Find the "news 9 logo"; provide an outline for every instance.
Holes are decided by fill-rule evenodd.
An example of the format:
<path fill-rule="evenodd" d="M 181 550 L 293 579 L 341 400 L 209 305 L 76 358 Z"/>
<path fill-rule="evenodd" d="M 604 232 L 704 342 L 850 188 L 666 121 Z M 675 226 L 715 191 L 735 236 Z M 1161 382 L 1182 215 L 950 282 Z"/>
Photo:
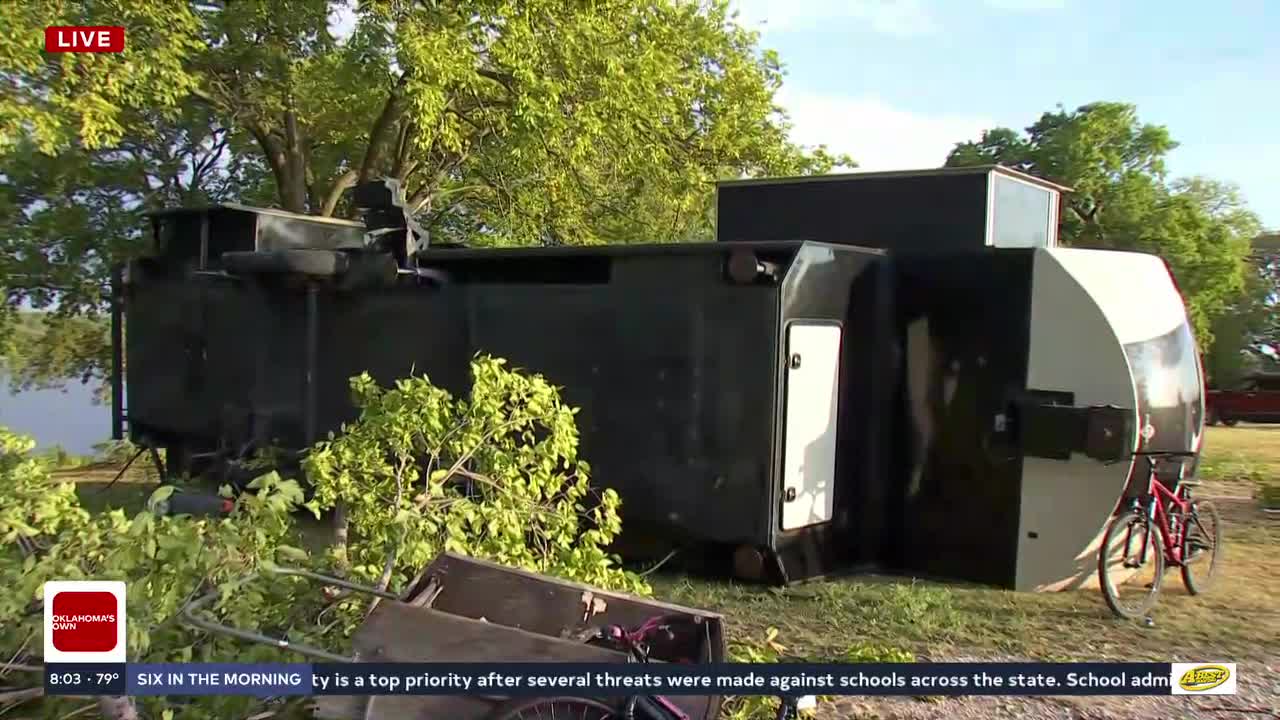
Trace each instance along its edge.
<path fill-rule="evenodd" d="M 52 581 L 44 584 L 44 659 L 46 663 L 121 663 L 126 661 L 126 583 L 111 581 Z"/>

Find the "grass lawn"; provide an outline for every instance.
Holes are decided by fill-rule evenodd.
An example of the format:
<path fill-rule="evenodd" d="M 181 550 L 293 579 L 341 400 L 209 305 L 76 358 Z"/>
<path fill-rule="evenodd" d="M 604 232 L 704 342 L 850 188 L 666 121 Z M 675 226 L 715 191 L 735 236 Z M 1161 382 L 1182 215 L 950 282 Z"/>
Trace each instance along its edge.
<path fill-rule="evenodd" d="M 943 654 L 985 652 L 1045 659 L 1097 659 L 1146 658 L 1168 660 L 1176 639 L 1184 644 L 1177 654 L 1190 657 L 1206 652 L 1214 656 L 1280 655 L 1280 521 L 1261 512 L 1257 499 L 1260 480 L 1280 478 L 1280 425 L 1210 428 L 1202 471 L 1207 482 L 1199 494 L 1213 497 L 1224 519 L 1225 551 L 1221 574 L 1204 598 L 1187 595 L 1175 570 L 1166 576 L 1152 628 L 1112 621 L 1096 590 L 1036 594 L 910 581 L 906 579 L 857 577 L 767 590 L 731 583 L 659 578 L 660 593 L 682 603 L 718 608 L 728 614 L 736 637 L 764 634 L 766 627 L 778 627 L 781 641 L 800 657 L 838 658 L 847 652 L 849 639 L 899 646 L 927 657 Z M 1260 623 L 1277 631 L 1259 636 Z M 856 631 L 831 633 L 832 626 Z"/>
<path fill-rule="evenodd" d="M 1210 428 L 1201 472 L 1206 482 L 1199 495 L 1213 498 L 1223 516 L 1225 550 L 1215 586 L 1202 597 L 1188 596 L 1176 570 L 1167 573 L 1151 627 L 1112 619 L 1097 590 L 1031 594 L 987 588 L 917 582 L 908 579 L 855 577 L 769 590 L 732 583 L 658 578 L 658 594 L 679 603 L 715 609 L 727 614 L 730 638 L 763 637 L 770 626 L 779 629 L 778 641 L 797 657 L 837 661 L 866 646 L 906 648 L 922 660 L 970 660 L 1119 661 L 1126 660 L 1181 661 L 1227 660 L 1274 672 L 1280 654 L 1280 518 L 1261 512 L 1258 499 L 1261 483 L 1280 481 L 1280 425 Z M 825 717 L 959 717 L 942 706 L 923 713 L 898 710 L 883 716 L 874 701 L 853 714 L 835 713 Z M 1012 715 L 1036 716 L 1033 709 L 1011 710 Z M 998 716 L 989 708 L 982 710 L 978 717 Z"/>
<path fill-rule="evenodd" d="M 1096 589 L 1038 594 L 865 576 L 773 588 L 659 575 L 652 578 L 659 598 L 719 611 L 727 615 L 731 640 L 762 639 L 772 626 L 789 655 L 820 661 L 852 658 L 869 646 L 908 650 L 922 660 L 999 660 L 1019 658 L 1056 661 L 1183 660 L 1223 660 L 1275 668 L 1280 656 L 1280 519 L 1259 509 L 1262 486 L 1280 480 L 1280 426 L 1210 427 L 1200 475 L 1207 481 L 1199 495 L 1213 497 L 1224 518 L 1225 552 L 1216 585 L 1203 597 L 1188 596 L 1176 571 L 1167 574 L 1152 627 L 1112 619 Z M 137 469 L 108 489 L 115 467 L 91 466 L 63 471 L 77 480 L 83 499 L 92 509 L 115 505 L 137 510 L 154 485 L 154 475 Z M 857 713 L 826 710 L 819 717 L 952 717 L 945 703 L 929 711 L 882 714 L 862 707 Z M 310 519 L 308 536 L 323 529 Z M 993 712 L 974 717 L 1004 717 Z"/>

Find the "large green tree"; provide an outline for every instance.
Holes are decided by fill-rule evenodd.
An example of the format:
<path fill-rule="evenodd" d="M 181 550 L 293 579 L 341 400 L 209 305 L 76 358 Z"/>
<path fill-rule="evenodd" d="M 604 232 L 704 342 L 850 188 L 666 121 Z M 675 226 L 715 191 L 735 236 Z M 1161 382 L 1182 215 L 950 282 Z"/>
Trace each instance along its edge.
<path fill-rule="evenodd" d="M 1206 358 L 1206 370 L 1215 386 L 1225 388 L 1233 387 L 1248 373 L 1257 371 L 1280 372 L 1280 257 L 1280 233 L 1255 237 L 1244 291 L 1228 309 L 1215 319 L 1213 327 L 1216 343 Z"/>
<path fill-rule="evenodd" d="M 204 109 L 194 105 L 173 117 L 127 111 L 120 116 L 130 121 L 130 133 L 112 146 L 89 150 L 75 144 L 45 155 L 33 139 L 20 139 L 0 157 L 0 241 L 0 351 L 10 383 L 16 387 L 56 385 L 73 376 L 85 381 L 103 377 L 109 370 L 109 344 L 102 317 L 112 263 L 137 251 L 143 243 L 146 211 L 170 205 L 233 199 L 247 174 L 239 161 L 228 152 L 229 131 L 212 120 Z M 15 309 L 37 310 L 15 325 Z"/>
<path fill-rule="evenodd" d="M 106 269 L 138 247 L 145 209 L 182 202 L 236 200 L 320 215 L 351 215 L 347 189 L 364 180 L 394 176 L 432 238 L 483 244 L 579 244 L 709 238 L 713 181 L 728 176 L 822 172 L 843 159 L 789 144 L 787 120 L 773 99 L 783 77 L 776 55 L 758 48 L 756 35 L 736 25 L 725 0 L 682 0 L 567 2 L 560 0 L 362 0 L 237 0 L 233 2 L 120 2 L 116 0 L 43 0 L 0 4 L 0 26 L 23 39 L 0 52 L 0 288 L 7 294 L 6 308 L 58 306 L 59 317 L 100 314 Z M 43 27 L 58 24 L 125 25 L 127 51 L 118 55 L 45 54 L 40 47 Z M 32 363 L 29 367 L 75 366 L 66 354 L 62 363 Z"/>
<path fill-rule="evenodd" d="M 1159 254 L 1169 263 L 1187 301 L 1190 318 L 1205 349 L 1213 345 L 1213 321 L 1241 300 L 1245 285 L 1249 241 L 1260 230 L 1256 216 L 1247 209 L 1234 186 L 1206 178 L 1170 179 L 1165 166 L 1166 155 L 1177 146 L 1165 127 L 1141 122 L 1133 105 L 1100 101 L 1068 111 L 1062 108 L 1044 114 L 1022 133 L 1008 128 L 990 129 L 978 141 L 958 143 L 945 161 L 949 167 L 998 163 L 1071 186 L 1075 190 L 1066 199 L 1061 231 L 1061 242 L 1071 246 L 1132 250 Z"/>
<path fill-rule="evenodd" d="M 1251 259 L 1256 274 L 1254 274 L 1256 289 L 1252 296 L 1254 300 L 1252 311 L 1257 321 L 1247 338 L 1247 347 L 1268 370 L 1276 370 L 1280 364 L 1280 232 L 1273 232 L 1255 237 Z"/>
<path fill-rule="evenodd" d="M 195 4 L 149 0 L 24 0 L 0 3 L 0 119 L 0 150 L 8 149 L 24 138 L 32 140 L 43 151 L 51 153 L 79 141 L 93 148 L 119 141 L 127 132 L 126 108 L 148 107 L 173 112 L 195 83 L 183 64 L 200 46 L 199 19 Z M 43 53 L 45 28 L 52 26 L 125 26 L 128 51 L 120 54 Z"/>

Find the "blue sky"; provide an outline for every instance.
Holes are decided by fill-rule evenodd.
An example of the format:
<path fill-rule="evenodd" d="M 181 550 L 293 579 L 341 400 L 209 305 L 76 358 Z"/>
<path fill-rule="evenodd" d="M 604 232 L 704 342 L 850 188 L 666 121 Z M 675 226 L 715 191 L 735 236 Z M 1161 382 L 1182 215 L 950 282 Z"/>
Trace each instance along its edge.
<path fill-rule="evenodd" d="M 794 140 L 807 144 L 822 143 L 853 156 L 864 170 L 939 166 L 955 141 L 978 138 L 982 130 L 997 124 L 1022 129 L 1059 103 L 1070 108 L 1101 99 L 1135 103 L 1143 121 L 1165 125 L 1181 145 L 1168 159 L 1173 175 L 1201 174 L 1237 183 L 1267 228 L 1280 229 L 1280 0 L 1225 0 L 1221 3 L 1133 0 L 736 0 L 742 23 L 762 31 L 762 45 L 777 50 L 788 70 L 780 100 L 792 115 Z"/>

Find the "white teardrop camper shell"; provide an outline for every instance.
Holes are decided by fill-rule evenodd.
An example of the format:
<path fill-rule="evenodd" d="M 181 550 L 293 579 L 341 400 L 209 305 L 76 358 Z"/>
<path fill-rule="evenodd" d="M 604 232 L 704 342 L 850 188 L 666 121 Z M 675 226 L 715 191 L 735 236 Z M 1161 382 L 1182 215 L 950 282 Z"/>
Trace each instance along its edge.
<path fill-rule="evenodd" d="M 1076 406 L 1115 406 L 1132 412 L 1131 433 L 1124 443 L 1132 450 L 1199 452 L 1203 435 L 1204 396 L 1199 356 L 1182 298 L 1164 262 L 1156 256 L 1129 252 L 1056 248 L 1037 250 L 1033 269 L 1031 327 L 1027 389 L 1071 392 Z M 1146 465 L 1129 460 L 1108 465 L 1074 452 L 1069 460 L 1024 457 L 1022 502 L 1020 507 L 1016 588 L 1045 590 L 1096 584 L 1096 555 L 1107 520 L 1125 493 L 1132 476 L 1138 484 L 1145 480 Z"/>

